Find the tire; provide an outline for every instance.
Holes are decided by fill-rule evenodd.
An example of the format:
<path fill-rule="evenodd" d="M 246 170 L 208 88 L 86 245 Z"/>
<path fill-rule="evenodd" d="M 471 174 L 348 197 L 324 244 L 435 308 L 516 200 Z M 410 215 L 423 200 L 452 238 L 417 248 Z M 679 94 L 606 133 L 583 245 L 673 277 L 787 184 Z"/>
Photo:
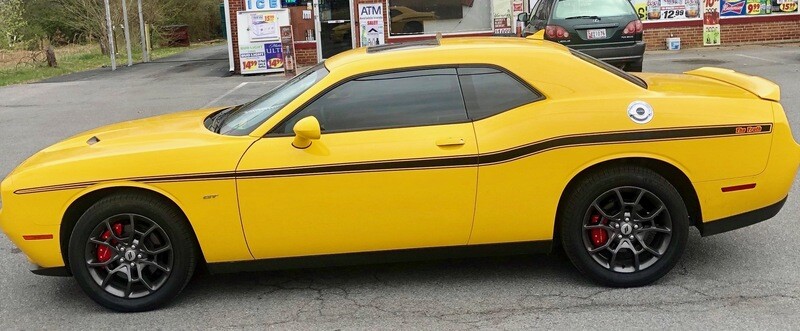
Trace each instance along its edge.
<path fill-rule="evenodd" d="M 688 236 L 689 218 L 685 204 L 680 194 L 670 182 L 656 172 L 646 168 L 631 166 L 604 169 L 589 175 L 580 180 L 568 194 L 559 212 L 562 245 L 567 255 L 578 270 L 599 284 L 614 287 L 636 287 L 651 284 L 667 274 L 677 263 L 685 249 Z M 659 202 L 665 209 L 660 211 Z"/>
<path fill-rule="evenodd" d="M 71 234 L 68 248 L 70 269 L 79 285 L 88 296 L 102 306 L 119 312 L 136 312 L 152 310 L 167 304 L 181 292 L 191 278 L 196 265 L 197 254 L 193 232 L 183 214 L 179 209 L 154 197 L 135 194 L 119 194 L 104 198 L 93 205 L 81 216 Z"/>
<path fill-rule="evenodd" d="M 625 71 L 630 72 L 642 72 L 643 70 L 643 59 L 637 60 L 639 61 L 628 63 L 625 67 Z"/>

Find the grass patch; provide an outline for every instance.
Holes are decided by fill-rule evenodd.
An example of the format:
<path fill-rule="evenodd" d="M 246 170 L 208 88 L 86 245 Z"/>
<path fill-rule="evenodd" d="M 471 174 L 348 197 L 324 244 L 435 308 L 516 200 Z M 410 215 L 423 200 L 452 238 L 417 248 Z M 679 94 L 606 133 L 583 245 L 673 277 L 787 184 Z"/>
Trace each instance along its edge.
<path fill-rule="evenodd" d="M 29 63 L 28 58 L 31 52 L 21 51 L 1 51 L 0 56 L 0 86 L 33 82 L 49 78 L 82 71 L 110 66 L 110 60 L 108 56 L 102 55 L 98 44 L 70 45 L 56 48 L 55 52 L 59 68 L 51 68 L 42 63 L 36 64 Z M 151 54 L 151 60 L 155 60 L 184 52 L 190 49 L 219 44 L 219 42 L 208 42 L 206 43 L 194 43 L 190 48 L 180 47 L 169 47 L 154 49 Z M 116 56 L 118 66 L 123 66 L 127 64 L 127 56 L 124 52 Z M 141 53 L 134 53 L 134 63 L 141 62 Z"/>

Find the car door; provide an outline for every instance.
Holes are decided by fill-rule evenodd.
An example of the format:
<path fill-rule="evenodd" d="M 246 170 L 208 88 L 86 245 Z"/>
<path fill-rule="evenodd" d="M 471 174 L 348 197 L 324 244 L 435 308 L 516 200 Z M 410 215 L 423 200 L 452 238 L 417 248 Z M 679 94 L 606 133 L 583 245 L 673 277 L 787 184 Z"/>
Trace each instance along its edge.
<path fill-rule="evenodd" d="M 544 161 L 535 157 L 526 157 L 531 148 L 541 147 L 528 137 L 540 135 L 539 130 L 548 126 L 547 117 L 538 117 L 536 113 L 543 95 L 509 71 L 499 68 L 472 67 L 458 69 L 469 117 L 473 120 L 480 151 L 479 162 L 479 176 L 475 218 L 469 244 L 485 244 L 545 240 L 552 236 L 552 222 L 542 222 L 542 215 L 536 213 L 554 195 L 541 187 L 541 181 L 552 174 L 545 169 L 559 166 L 551 161 Z"/>
<path fill-rule="evenodd" d="M 477 145 L 472 124 L 468 120 L 455 68 L 441 68 L 376 74 L 359 77 L 334 86 L 300 110 L 289 116 L 249 149 L 240 162 L 237 181 L 242 221 L 250 251 L 258 259 L 427 247 L 462 245 L 467 243 L 472 226 L 477 180 Z M 317 118 L 322 129 L 321 137 L 304 150 L 292 146 L 294 123 L 310 116 Z"/>

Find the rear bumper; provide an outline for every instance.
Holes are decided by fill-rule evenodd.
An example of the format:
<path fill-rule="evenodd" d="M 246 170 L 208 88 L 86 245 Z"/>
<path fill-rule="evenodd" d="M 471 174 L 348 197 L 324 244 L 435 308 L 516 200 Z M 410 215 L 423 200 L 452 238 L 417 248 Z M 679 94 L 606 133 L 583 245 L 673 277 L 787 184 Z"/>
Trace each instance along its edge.
<path fill-rule="evenodd" d="M 578 45 L 570 47 L 596 58 L 605 62 L 617 64 L 618 63 L 628 63 L 641 61 L 643 59 L 646 45 L 643 41 L 637 41 L 634 45 L 622 46 L 611 45 L 607 46 L 589 45 L 584 46 Z"/>
<path fill-rule="evenodd" d="M 784 205 L 788 197 L 784 197 L 783 199 L 776 203 L 759 209 L 710 222 L 702 223 L 698 224 L 697 226 L 700 232 L 703 237 L 713 235 L 730 231 L 756 224 L 769 219 L 777 215 Z"/>

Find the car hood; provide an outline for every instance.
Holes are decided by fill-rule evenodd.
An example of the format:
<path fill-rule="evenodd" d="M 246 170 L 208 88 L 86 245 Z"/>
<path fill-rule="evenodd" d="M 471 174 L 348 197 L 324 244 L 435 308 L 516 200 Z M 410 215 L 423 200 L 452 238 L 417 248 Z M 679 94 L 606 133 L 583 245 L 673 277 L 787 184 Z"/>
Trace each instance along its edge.
<path fill-rule="evenodd" d="M 182 112 L 109 125 L 81 133 L 48 147 L 32 156 L 10 174 L 16 188 L 36 187 L 79 182 L 116 180 L 144 176 L 222 171 L 232 171 L 246 148 L 255 140 L 251 137 L 235 137 L 219 135 L 207 129 L 203 124 L 205 117 L 223 108 L 216 108 Z"/>

